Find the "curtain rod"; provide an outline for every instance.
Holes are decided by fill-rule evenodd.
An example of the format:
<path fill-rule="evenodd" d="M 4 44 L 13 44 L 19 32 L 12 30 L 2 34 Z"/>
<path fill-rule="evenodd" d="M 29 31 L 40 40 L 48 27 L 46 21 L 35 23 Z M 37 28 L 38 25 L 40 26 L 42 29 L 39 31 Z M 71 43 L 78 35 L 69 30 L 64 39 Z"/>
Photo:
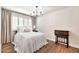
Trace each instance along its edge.
<path fill-rule="evenodd" d="M 3 7 L 0 8 L 6 10 L 16 13 L 21 14 L 27 16 L 33 17 L 33 16 L 25 14 L 26 13 L 20 13 L 22 12 L 15 11 L 8 9 L 7 9 Z"/>

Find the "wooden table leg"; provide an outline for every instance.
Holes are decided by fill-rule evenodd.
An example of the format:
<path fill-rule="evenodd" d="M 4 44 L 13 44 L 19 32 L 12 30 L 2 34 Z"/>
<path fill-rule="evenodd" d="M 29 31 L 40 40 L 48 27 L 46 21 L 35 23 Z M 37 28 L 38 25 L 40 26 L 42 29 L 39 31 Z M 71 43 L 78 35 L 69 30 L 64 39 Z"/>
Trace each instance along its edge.
<path fill-rule="evenodd" d="M 69 46 L 69 41 L 67 36 L 66 40 L 67 38 L 67 49 Z"/>
<path fill-rule="evenodd" d="M 55 44 L 59 43 L 58 42 L 58 36 L 56 36 L 55 39 Z"/>

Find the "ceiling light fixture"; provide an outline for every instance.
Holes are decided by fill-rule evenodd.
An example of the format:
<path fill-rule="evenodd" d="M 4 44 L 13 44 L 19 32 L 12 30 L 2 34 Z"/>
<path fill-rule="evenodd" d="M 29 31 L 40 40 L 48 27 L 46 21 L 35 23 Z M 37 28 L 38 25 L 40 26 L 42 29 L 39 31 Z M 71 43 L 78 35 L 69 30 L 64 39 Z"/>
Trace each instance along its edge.
<path fill-rule="evenodd" d="M 43 11 L 42 7 L 36 6 L 35 6 L 31 14 L 33 16 L 37 17 L 41 15 L 43 15 Z"/>

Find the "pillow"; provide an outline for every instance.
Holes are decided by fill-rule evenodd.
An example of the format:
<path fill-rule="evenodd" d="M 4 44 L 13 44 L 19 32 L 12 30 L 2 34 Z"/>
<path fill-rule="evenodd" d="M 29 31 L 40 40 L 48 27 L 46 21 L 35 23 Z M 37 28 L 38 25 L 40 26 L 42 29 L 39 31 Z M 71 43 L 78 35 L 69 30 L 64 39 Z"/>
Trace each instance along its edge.
<path fill-rule="evenodd" d="M 17 28 L 17 32 L 31 32 L 32 31 L 31 27 L 25 26 L 20 26 Z"/>
<path fill-rule="evenodd" d="M 19 26 L 17 29 L 17 32 L 24 32 L 24 27 L 23 26 Z"/>
<path fill-rule="evenodd" d="M 26 26 L 25 25 L 24 32 L 31 32 L 31 28 Z"/>

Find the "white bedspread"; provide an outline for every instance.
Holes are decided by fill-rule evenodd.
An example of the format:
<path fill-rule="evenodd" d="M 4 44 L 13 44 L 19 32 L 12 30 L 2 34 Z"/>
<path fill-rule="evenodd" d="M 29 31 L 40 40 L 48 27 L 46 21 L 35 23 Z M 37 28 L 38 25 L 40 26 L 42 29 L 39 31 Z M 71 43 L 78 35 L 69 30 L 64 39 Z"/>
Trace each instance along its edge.
<path fill-rule="evenodd" d="M 38 32 L 25 32 L 23 33 L 18 33 L 16 34 L 14 39 L 15 49 L 18 53 L 32 53 L 37 50 L 39 50 L 39 48 L 40 48 L 46 44 L 47 44 L 46 37 L 45 39 L 44 33 Z"/>

